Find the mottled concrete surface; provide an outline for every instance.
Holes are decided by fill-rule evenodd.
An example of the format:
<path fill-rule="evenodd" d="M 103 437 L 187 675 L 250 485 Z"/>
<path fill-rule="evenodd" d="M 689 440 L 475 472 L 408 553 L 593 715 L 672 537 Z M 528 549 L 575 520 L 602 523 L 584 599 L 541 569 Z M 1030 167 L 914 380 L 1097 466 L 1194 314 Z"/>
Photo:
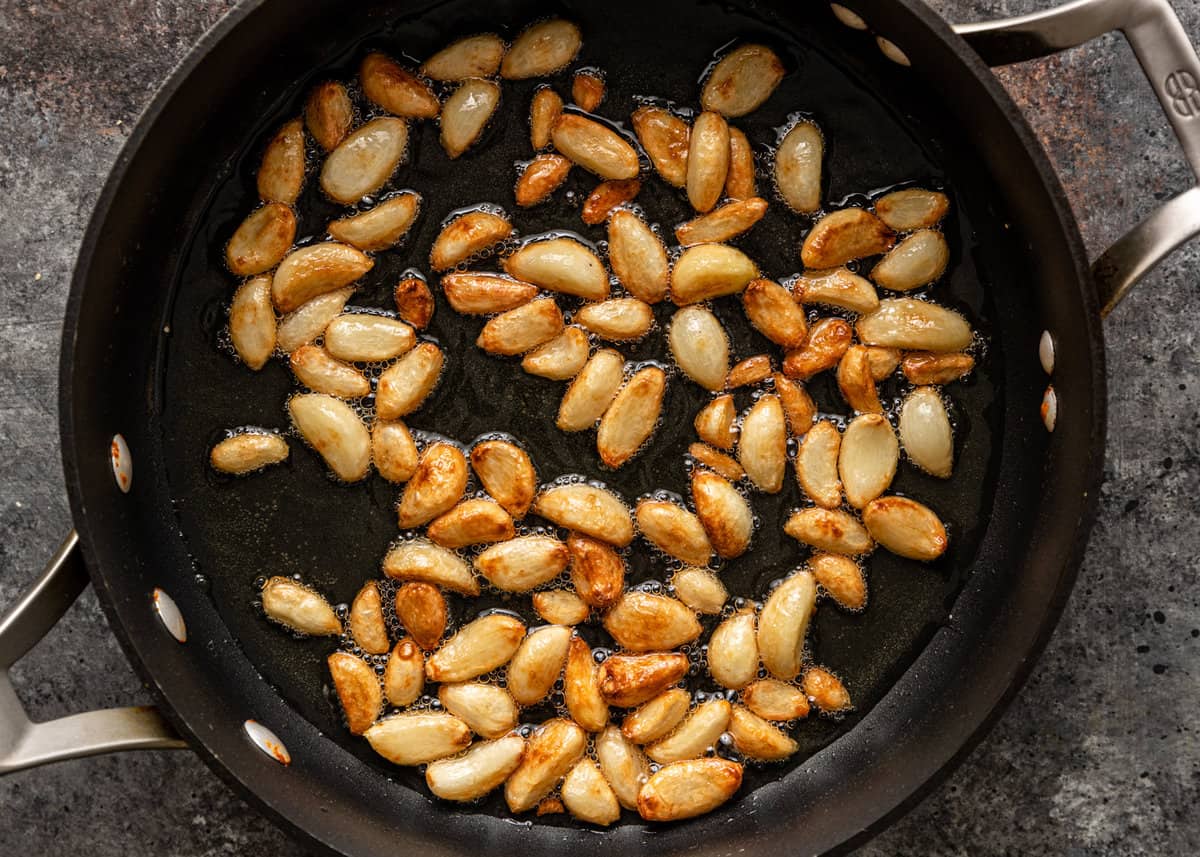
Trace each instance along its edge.
<path fill-rule="evenodd" d="M 1188 855 L 1200 853 L 1200 757 L 1195 712 L 1200 706 L 1196 663 L 1200 647 L 1200 350 L 1195 245 L 1179 253 L 1147 280 L 1108 321 L 1111 433 L 1099 522 L 1077 587 L 1057 633 L 1028 684 L 985 743 L 917 809 L 861 851 L 865 855 Z M 93 202 L 127 132 L 154 89 L 199 35 L 233 5 L 233 0 L 128 0 L 118 4 L 54 0 L 0 0 L 0 462 L 0 604 L 8 604 L 31 579 L 69 525 L 58 454 L 55 400 L 58 336 L 73 258 Z M 0 779 L 0 854 L 178 855 L 295 854 L 295 848 L 187 753 L 143 753 L 63 764 Z M 1001 73 L 1055 159 L 1093 254 L 1192 180 L 1155 102 L 1123 41 L 1108 38 L 1060 57 Z M 35 718 L 145 698 L 89 593 L 14 675 Z M 1047 0 L 937 0 L 936 7 L 956 21 L 1025 12 L 1051 5 Z M 1200 7 L 1195 0 L 1174 0 L 1190 33 L 1200 38 Z"/>

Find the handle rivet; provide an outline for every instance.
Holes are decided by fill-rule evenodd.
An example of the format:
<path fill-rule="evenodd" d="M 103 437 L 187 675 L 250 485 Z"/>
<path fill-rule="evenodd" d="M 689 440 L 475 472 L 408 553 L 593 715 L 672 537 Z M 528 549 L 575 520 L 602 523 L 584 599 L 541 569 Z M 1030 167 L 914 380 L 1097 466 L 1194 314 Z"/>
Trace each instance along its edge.
<path fill-rule="evenodd" d="M 1043 397 L 1040 409 L 1042 420 L 1048 432 L 1054 432 L 1057 419 L 1057 395 L 1052 385 L 1047 387 Z"/>
<path fill-rule="evenodd" d="M 837 3 L 831 3 L 830 6 L 833 13 L 841 23 L 848 27 L 857 30 L 864 31 L 869 28 L 864 19 L 856 13 L 849 9 Z"/>
<path fill-rule="evenodd" d="M 133 473 L 132 457 L 128 445 L 120 433 L 113 436 L 110 445 L 110 459 L 115 481 L 122 493 L 127 493 L 131 490 Z"/>
<path fill-rule="evenodd" d="M 249 719 L 244 722 L 243 727 L 250 740 L 264 753 L 281 764 L 288 766 L 291 762 L 291 756 L 286 747 L 273 731 L 255 720 Z"/>
<path fill-rule="evenodd" d="M 152 593 L 152 601 L 156 614 L 168 632 L 180 643 L 185 643 L 187 639 L 187 631 L 185 622 L 181 612 L 175 602 L 164 590 L 156 587 Z"/>
<path fill-rule="evenodd" d="M 1047 375 L 1052 375 L 1054 370 L 1055 362 L 1055 346 L 1054 341 L 1049 331 L 1043 331 L 1039 344 L 1038 354 L 1041 365 Z"/>
<path fill-rule="evenodd" d="M 881 36 L 877 36 L 876 41 L 879 48 L 886 58 L 902 66 L 911 67 L 911 62 L 907 55 L 894 43 L 887 39 Z"/>

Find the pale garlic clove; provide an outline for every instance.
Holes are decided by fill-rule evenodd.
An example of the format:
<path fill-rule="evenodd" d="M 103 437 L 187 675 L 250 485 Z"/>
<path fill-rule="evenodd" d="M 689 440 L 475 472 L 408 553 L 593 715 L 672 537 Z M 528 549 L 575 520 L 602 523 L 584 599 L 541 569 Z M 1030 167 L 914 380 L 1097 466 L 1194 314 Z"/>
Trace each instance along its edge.
<path fill-rule="evenodd" d="M 724 559 L 730 559 L 742 555 L 748 549 L 754 530 L 753 513 L 746 499 L 722 476 L 697 469 L 692 472 L 691 485 L 692 497 L 697 516 L 707 534 L 713 549 Z"/>
<path fill-rule="evenodd" d="M 397 714 L 378 721 L 365 732 L 366 739 L 375 752 L 395 765 L 414 766 L 424 764 L 455 755 L 471 744 L 471 732 L 467 725 L 453 715 L 437 712 L 422 711 Z"/>
<path fill-rule="evenodd" d="M 714 748 L 728 725 L 732 707 L 728 701 L 723 699 L 711 699 L 696 706 L 678 727 L 666 737 L 645 747 L 646 756 L 663 766 L 678 761 L 701 758 Z"/>
<path fill-rule="evenodd" d="M 402 638 L 396 645 L 389 656 L 383 679 L 384 692 L 389 704 L 396 707 L 403 707 L 416 701 L 422 694 L 424 687 L 424 654 L 414 641 L 408 638 Z"/>
<path fill-rule="evenodd" d="M 334 689 L 345 716 L 347 728 L 353 735 L 361 735 L 376 722 L 382 709 L 383 694 L 379 678 L 372 667 L 360 658 L 345 652 L 336 652 L 328 656 L 327 663 Z"/>
<path fill-rule="evenodd" d="M 773 368 L 769 354 L 760 354 L 744 359 L 732 367 L 726 379 L 726 388 L 731 389 L 736 389 L 740 387 L 756 385 L 764 381 L 773 374 Z"/>
<path fill-rule="evenodd" d="M 488 78 L 497 73 L 506 50 L 505 42 L 495 33 L 484 33 L 458 39 L 429 58 L 420 67 L 421 74 L 429 79 L 444 82 L 461 81 L 470 78 Z"/>
<path fill-rule="evenodd" d="M 786 349 L 795 349 L 803 346 L 808 336 L 807 320 L 804 312 L 787 289 L 770 280 L 756 279 L 748 285 L 742 295 L 743 306 L 748 319 L 759 332 L 776 344 Z"/>
<path fill-rule="evenodd" d="M 270 276 L 263 275 L 254 277 L 244 282 L 234 295 L 229 312 L 229 328 L 231 342 L 239 358 L 250 368 L 257 371 L 264 366 L 276 347 L 278 333 L 275 313 L 272 304 Z"/>
<path fill-rule="evenodd" d="M 672 652 L 635 655 L 611 655 L 600 666 L 600 690 L 609 705 L 628 708 L 639 705 L 658 695 L 681 680 L 688 671 L 689 663 L 686 655 Z"/>
<path fill-rule="evenodd" d="M 880 382 L 892 375 L 900 364 L 902 357 L 902 353 L 899 349 L 879 346 L 867 346 L 866 351 L 870 374 L 876 382 Z"/>
<path fill-rule="evenodd" d="M 415 539 L 403 542 L 390 550 L 383 560 L 383 572 L 389 577 L 397 580 L 430 583 L 458 593 L 475 596 L 479 594 L 479 585 L 466 561 L 453 552 L 440 547 L 425 539 Z"/>
<path fill-rule="evenodd" d="M 564 330 L 563 315 L 556 302 L 551 298 L 534 299 L 526 304 L 493 317 L 485 324 L 475 344 L 488 353 L 504 356 L 514 356 L 523 354 L 551 340 Z"/>
<path fill-rule="evenodd" d="M 523 518 L 532 502 L 536 489 L 537 477 L 530 457 L 524 450 L 510 442 L 502 440 L 487 440 L 475 444 L 470 453 L 470 462 L 484 489 L 515 519 Z"/>
<path fill-rule="evenodd" d="M 802 348 L 787 352 L 782 367 L 784 374 L 790 378 L 805 381 L 822 372 L 837 366 L 842 357 L 850 346 L 853 338 L 853 332 L 850 326 L 845 320 L 838 318 L 824 318 L 812 325 L 807 342 Z"/>
<path fill-rule="evenodd" d="M 520 764 L 525 750 L 525 740 L 518 735 L 509 735 L 493 741 L 477 741 L 462 755 L 432 762 L 427 768 L 425 774 L 426 782 L 432 793 L 445 800 L 467 803 L 475 801 L 499 787 Z"/>
<path fill-rule="evenodd" d="M 949 248 L 942 233 L 931 230 L 920 230 L 908 236 L 890 250 L 887 254 L 871 271 L 871 278 L 882 287 L 894 291 L 908 291 L 926 286 L 942 276 L 949 262 Z"/>
<path fill-rule="evenodd" d="M 457 549 L 480 544 L 489 544 L 513 539 L 515 530 L 512 518 L 502 506 L 490 499 L 472 498 L 461 502 L 429 523 L 426 534 L 432 541 L 446 548 Z"/>
<path fill-rule="evenodd" d="M 870 553 L 874 548 L 874 543 L 866 528 L 855 518 L 846 512 L 835 509 L 812 508 L 799 511 L 793 514 L 784 525 L 785 533 L 797 540 L 819 550 L 852 556 Z"/>
<path fill-rule="evenodd" d="M 573 238 L 560 237 L 530 241 L 503 260 L 504 270 L 512 277 L 547 290 L 594 301 L 603 300 L 608 297 L 610 289 L 609 279 L 602 262 L 591 249 Z"/>
<path fill-rule="evenodd" d="M 596 759 L 605 778 L 615 794 L 620 805 L 628 809 L 636 809 L 638 794 L 649 776 L 649 765 L 641 751 L 623 736 L 616 726 L 610 725 L 596 738 L 594 746 Z"/>
<path fill-rule="evenodd" d="M 583 755 L 587 742 L 587 734 L 570 720 L 555 718 L 542 723 L 528 738 L 525 754 L 520 765 L 505 783 L 505 800 L 511 812 L 518 813 L 534 808 Z"/>
<path fill-rule="evenodd" d="M 564 329 L 562 333 L 527 354 L 523 359 L 521 365 L 525 372 L 552 380 L 563 381 L 572 379 L 582 370 L 588 360 L 590 344 L 587 334 L 578 326 L 572 325 Z"/>
<path fill-rule="evenodd" d="M 579 624 L 587 620 L 590 614 L 590 606 L 574 592 L 562 589 L 554 589 L 534 593 L 531 600 L 534 611 L 544 620 L 550 623 L 571 626 Z"/>
<path fill-rule="evenodd" d="M 743 702 L 750 711 L 765 720 L 780 722 L 786 722 L 807 717 L 810 711 L 810 705 L 806 695 L 792 684 L 782 682 L 776 679 L 767 678 L 756 681 L 742 691 L 741 696 Z"/>
<path fill-rule="evenodd" d="M 615 298 L 600 302 L 586 304 L 575 313 L 575 322 L 603 339 L 611 341 L 631 341 L 643 338 L 654 323 L 653 311 L 648 304 L 636 298 Z"/>
<path fill-rule="evenodd" d="M 887 490 L 894 478 L 899 460 L 899 443 L 889 421 L 880 414 L 864 414 L 851 421 L 843 436 L 838 461 L 838 469 L 847 500 L 851 506 L 860 509 Z"/>
<path fill-rule="evenodd" d="M 525 634 L 525 625 L 518 619 L 507 614 L 491 613 L 466 624 L 437 650 L 426 662 L 426 675 L 429 680 L 439 682 L 459 682 L 468 681 L 506 664 L 516 652 Z"/>
<path fill-rule="evenodd" d="M 274 273 L 272 281 L 272 300 L 281 313 L 291 312 L 319 295 L 343 288 L 357 280 L 374 266 L 372 260 L 356 248 L 336 242 L 322 242 L 297 249 L 284 258 Z"/>
<path fill-rule="evenodd" d="M 443 352 L 434 344 L 424 341 L 405 354 L 381 374 L 376 389 L 376 407 L 378 419 L 393 420 L 406 416 L 419 408 L 434 389 L 441 374 L 444 358 Z"/>
<path fill-rule="evenodd" d="M 285 461 L 289 455 L 289 448 L 285 439 L 279 435 L 272 432 L 260 431 L 244 431 L 229 437 L 215 445 L 210 452 L 210 464 L 217 471 L 233 475 L 243 475 L 256 472 L 270 465 Z"/>
<path fill-rule="evenodd" d="M 401 420 L 385 421 L 377 419 L 372 425 L 371 434 L 371 453 L 373 462 L 378 473 L 387 480 L 396 483 L 402 483 L 409 480 L 416 469 L 419 458 L 419 452 L 408 428 Z"/>
<path fill-rule="evenodd" d="M 415 333 L 409 325 L 401 321 L 371 313 L 347 313 L 334 318 L 326 327 L 324 341 L 325 350 L 332 356 L 341 360 L 353 362 L 383 362 L 396 358 L 412 349 L 415 342 Z"/>
<path fill-rule="evenodd" d="M 815 579 L 810 572 L 801 570 L 794 573 L 771 592 L 763 606 L 758 622 L 757 643 L 763 665 L 771 675 L 783 680 L 795 678 L 800 672 L 807 631 L 815 606 L 817 593 Z"/>
<path fill-rule="evenodd" d="M 594 112 L 603 101 L 606 93 L 605 81 L 601 73 L 591 70 L 579 70 L 572 77 L 572 99 L 576 105 L 586 112 Z"/>
<path fill-rule="evenodd" d="M 349 135 L 327 156 L 320 172 L 320 185 L 325 194 L 334 201 L 347 205 L 352 205 L 383 187 L 403 160 L 408 144 L 408 126 L 403 120 L 391 117 L 379 117 L 364 124 Z"/>
<path fill-rule="evenodd" d="M 692 567 L 686 567 L 681 569 L 672 576 L 671 581 L 676 597 L 693 610 L 701 614 L 716 615 L 721 612 L 729 598 L 729 593 L 717 575 L 707 569 Z"/>
<path fill-rule="evenodd" d="M 490 80 L 476 78 L 464 81 L 447 99 L 442 109 L 440 120 L 441 132 L 440 137 L 443 148 L 452 160 L 458 158 L 479 139 L 499 104 L 501 93 L 499 84 Z"/>
<path fill-rule="evenodd" d="M 694 640 L 700 635 L 701 627 L 694 613 L 682 603 L 671 597 L 633 590 L 625 593 L 610 610 L 604 620 L 604 627 L 619 645 L 629 651 L 640 653 L 669 650 Z"/>
<path fill-rule="evenodd" d="M 688 149 L 686 191 L 690 203 L 695 210 L 702 213 L 712 210 L 721 196 L 728 172 L 730 155 L 730 137 L 728 124 L 719 113 L 706 110 L 697 117 L 693 124 Z"/>
<path fill-rule="evenodd" d="M 518 723 L 519 714 L 516 704 L 506 690 L 495 685 L 476 682 L 461 682 L 441 685 L 438 691 L 438 698 L 445 710 L 465 722 L 472 731 L 485 739 L 496 739 L 512 731 Z"/>
<path fill-rule="evenodd" d="M 817 407 L 803 384 L 792 380 L 782 373 L 776 372 L 773 377 L 773 384 L 784 411 L 789 431 L 792 437 L 802 438 L 811 428 L 817 416 Z"/>
<path fill-rule="evenodd" d="M 574 113 L 562 113 L 555 121 L 551 131 L 551 139 L 556 150 L 577 165 L 603 179 L 610 180 L 632 179 L 638 176 L 640 166 L 636 151 L 625 138 L 604 124 Z"/>
<path fill-rule="evenodd" d="M 824 154 L 824 140 L 818 128 L 812 122 L 800 122 L 793 126 L 784 137 L 775 153 L 774 160 L 774 175 L 777 188 L 789 207 L 797 213 L 812 214 L 820 209 L 822 190 L 822 162 Z M 809 261 L 804 262 L 811 267 Z"/>
<path fill-rule="evenodd" d="M 545 489 L 534 499 L 533 512 L 557 525 L 592 537 L 602 542 L 621 547 L 628 545 L 633 539 L 633 524 L 628 507 L 611 491 L 584 483 L 569 483 Z"/>
<path fill-rule="evenodd" d="M 903 497 L 887 496 L 873 500 L 863 509 L 863 520 L 871 536 L 882 546 L 891 552 L 903 557 L 920 561 L 931 561 L 941 556 L 948 546 L 949 540 L 943 523 L 931 509 L 915 501 Z"/>
<path fill-rule="evenodd" d="M 768 493 L 777 493 L 782 489 L 787 459 L 787 434 L 784 413 L 778 397 L 772 394 L 761 396 L 743 417 L 738 444 L 738 459 L 751 481 L 758 489 Z"/>
<path fill-rule="evenodd" d="M 620 806 L 616 796 L 595 762 L 585 757 L 577 762 L 566 775 L 561 786 L 562 801 L 572 816 L 582 821 L 602 826 L 610 825 L 620 817 Z"/>
<path fill-rule="evenodd" d="M 509 535 L 508 539 L 486 549 L 475 559 L 475 566 L 480 573 L 499 589 L 510 592 L 525 592 L 554 579 L 566 569 L 570 558 L 566 545 L 557 538 L 543 535 L 529 535 L 513 538 Z"/>
<path fill-rule="evenodd" d="M 854 611 L 860 610 L 866 605 L 867 589 L 865 576 L 862 567 L 848 557 L 836 554 L 814 554 L 810 559 L 808 565 L 818 583 L 840 607 Z"/>
<path fill-rule="evenodd" d="M 897 232 L 906 232 L 934 227 L 945 215 L 949 208 L 949 199 L 945 194 L 916 188 L 890 192 L 877 200 L 875 206 L 875 212 L 884 223 Z"/>
<path fill-rule="evenodd" d="M 975 359 L 968 353 L 940 353 L 919 351 L 905 354 L 901 363 L 902 371 L 908 381 L 917 386 L 948 384 L 965 376 L 974 369 Z"/>
<path fill-rule="evenodd" d="M 506 686 L 518 704 L 525 706 L 538 704 L 549 696 L 563 671 L 572 637 L 571 628 L 560 625 L 549 625 L 535 630 L 526 636 L 506 668 Z"/>
<path fill-rule="evenodd" d="M 902 405 L 898 424 L 901 442 L 906 453 L 912 462 L 929 474 L 945 479 L 952 475 L 954 448 L 953 431 L 941 396 L 931 387 L 919 387 L 911 392 L 905 399 Z"/>
<path fill-rule="evenodd" d="M 372 102 L 395 116 L 419 119 L 431 119 L 438 115 L 440 104 L 436 95 L 428 85 L 413 73 L 382 53 L 372 52 L 366 56 L 360 66 L 359 76 L 363 94 Z"/>
<path fill-rule="evenodd" d="M 857 413 L 883 414 L 883 410 L 871 368 L 867 348 L 860 345 L 852 345 L 846 350 L 838 364 L 837 375 L 838 388 L 847 404 Z"/>
<path fill-rule="evenodd" d="M 623 592 L 626 572 L 625 561 L 612 547 L 602 541 L 573 532 L 566 542 L 570 557 L 571 581 L 580 599 L 586 604 L 599 609 L 603 609 L 613 605 Z"/>
<path fill-rule="evenodd" d="M 430 264 L 434 271 L 446 270 L 489 251 L 509 237 L 512 232 L 512 225 L 508 218 L 502 214 L 484 210 L 476 209 L 458 215 L 445 224 L 433 244 L 430 253 Z"/>
<path fill-rule="evenodd" d="M 684 718 L 689 712 L 691 704 L 691 695 L 683 688 L 672 688 L 661 693 L 626 716 L 622 722 L 621 731 L 626 739 L 635 744 L 649 744 L 669 734 Z"/>
<path fill-rule="evenodd" d="M 805 692 L 819 710 L 824 713 L 840 713 L 852 707 L 851 698 L 843 683 L 834 674 L 820 667 L 812 667 L 804 673 L 802 684 Z"/>
<path fill-rule="evenodd" d="M 360 590 L 352 602 L 349 617 L 349 627 L 356 645 L 369 654 L 385 654 L 391 648 L 383 615 L 381 598 L 377 584 L 373 581 L 368 581 Z"/>
<path fill-rule="evenodd" d="M 600 182 L 585 199 L 581 212 L 581 218 L 586 225 L 597 225 L 605 222 L 615 209 L 632 201 L 636 198 L 641 189 L 641 182 L 636 179 L 612 180 Z"/>
<path fill-rule="evenodd" d="M 451 443 L 437 442 L 426 448 L 419 459 L 417 469 L 406 485 L 398 506 L 398 520 L 401 529 L 410 529 L 427 523 L 456 505 L 466 489 L 468 477 L 468 465 L 461 449 Z"/>
<path fill-rule="evenodd" d="M 644 302 L 651 304 L 659 302 L 665 298 L 669 287 L 670 269 L 666 250 L 659 236 L 634 212 L 627 210 L 616 210 L 611 216 L 608 223 L 609 261 L 617 278 L 629 293 Z"/>
<path fill-rule="evenodd" d="M 563 687 L 564 700 L 571 718 L 587 732 L 599 732 L 608 724 L 609 709 L 600 692 L 598 668 L 589 645 L 581 637 L 573 636 L 570 641 L 564 674 Z"/>
<path fill-rule="evenodd" d="M 304 345 L 292 352 L 289 359 L 289 365 L 296 380 L 311 391 L 345 399 L 358 399 L 370 393 L 370 383 L 364 374 L 349 364 L 334 358 L 326 349 L 316 345 Z"/>
<path fill-rule="evenodd" d="M 796 299 L 803 304 L 829 306 L 861 314 L 872 312 L 879 307 L 879 299 L 875 288 L 870 281 L 842 267 L 832 269 L 806 272 L 795 280 L 793 291 Z"/>
<path fill-rule="evenodd" d="M 564 393 L 555 423 L 561 431 L 583 431 L 593 427 L 608 409 L 620 388 L 624 378 L 624 358 L 618 352 L 603 348 L 591 357 Z"/>
<path fill-rule="evenodd" d="M 536 156 L 521 172 L 514 189 L 515 202 L 521 207 L 531 207 L 548 199 L 567 179 L 572 165 L 568 159 L 560 155 L 549 153 L 544 153 Z"/>
<path fill-rule="evenodd" d="M 305 123 L 309 131 L 324 151 L 328 152 L 334 149 L 350 131 L 354 118 L 354 109 L 346 88 L 343 84 L 335 81 L 325 81 L 316 85 L 310 93 L 305 105 Z"/>
<path fill-rule="evenodd" d="M 715 391 L 723 388 L 729 367 L 729 340 L 723 327 L 711 311 L 702 306 L 690 306 L 676 311 L 669 324 L 668 337 L 669 346 L 676 363 L 686 376 L 706 389 Z"/>
<path fill-rule="evenodd" d="M 841 441 L 841 434 L 831 422 L 823 420 L 814 425 L 804 437 L 799 447 L 795 461 L 795 468 L 798 481 L 803 491 L 814 503 L 825 508 L 834 509 L 841 505 L 842 486 L 838 471 L 838 464 Z"/>
<path fill-rule="evenodd" d="M 335 239 L 352 245 L 364 251 L 380 251 L 394 246 L 406 235 L 419 213 L 421 199 L 420 195 L 412 192 L 404 192 L 383 201 L 368 210 L 332 221 L 327 225 L 327 230 Z"/>
<path fill-rule="evenodd" d="M 882 299 L 878 309 L 859 318 L 855 328 L 863 344 L 893 347 L 908 350 L 939 352 L 957 352 L 969 347 L 973 340 L 973 333 L 969 324 L 959 313 L 926 301 L 907 298 Z"/>
<path fill-rule="evenodd" d="M 306 169 L 305 144 L 302 122 L 299 118 L 285 122 L 267 144 L 256 177 L 257 190 L 261 200 L 270 203 L 281 203 L 290 207 L 295 203 L 304 185 Z"/>
<path fill-rule="evenodd" d="M 447 625 L 448 608 L 444 597 L 438 588 L 431 584 L 424 582 L 410 581 L 399 587 L 395 594 L 394 605 L 396 615 L 403 627 L 421 649 L 432 650 L 438 646 L 444 636 Z"/>
<path fill-rule="evenodd" d="M 706 110 L 716 111 L 727 117 L 740 117 L 752 112 L 765 102 L 783 79 L 785 69 L 778 56 L 769 48 L 760 44 L 743 44 L 728 52 L 714 67 L 705 81 L 701 94 L 701 105 Z"/>
<path fill-rule="evenodd" d="M 746 758 L 761 761 L 778 761 L 793 755 L 798 749 L 797 742 L 781 730 L 748 710 L 739 706 L 734 708 L 730 719 L 729 730 L 735 748 L 739 754 Z"/>
<path fill-rule="evenodd" d="M 681 820 L 709 813 L 729 800 L 742 784 L 742 768 L 740 764 L 717 757 L 682 761 L 664 766 L 649 779 L 638 795 L 638 812 L 647 821 L 668 822 Z"/>
<path fill-rule="evenodd" d="M 500 67 L 500 74 L 504 79 L 519 80 L 547 76 L 566 66 L 578 53 L 582 45 L 582 36 L 577 24 L 558 18 L 551 18 L 532 24 L 523 30 L 512 43 Z"/>
<path fill-rule="evenodd" d="M 744 132 L 731 126 L 730 131 L 730 159 L 725 188 L 725 196 L 733 200 L 746 200 L 757 197 L 755 155 L 752 147 Z"/>
<path fill-rule="evenodd" d="M 488 315 L 507 311 L 528 303 L 538 295 L 537 286 L 499 275 L 471 272 L 445 274 L 441 280 L 442 291 L 453 309 L 462 314 Z"/>
<path fill-rule="evenodd" d="M 597 431 L 597 450 L 602 461 L 607 467 L 619 468 L 642 449 L 658 425 L 663 398 L 666 388 L 666 373 L 658 367 L 647 367 L 635 373 L 618 392 L 602 417 Z"/>
<path fill-rule="evenodd" d="M 307 443 L 320 454 L 332 471 L 341 479 L 350 483 L 366 477 L 370 467 L 370 435 L 358 414 L 342 401 L 331 396 L 313 393 L 293 396 L 288 403 L 289 414 L 298 431 Z"/>
<path fill-rule="evenodd" d="M 697 244 L 725 242 L 746 232 L 762 219 L 768 208 L 767 200 L 757 197 L 752 197 L 732 201 L 713 209 L 708 213 L 679 225 L 674 231 L 679 244 L 685 246 Z"/>
<path fill-rule="evenodd" d="M 231 273 L 237 276 L 249 276 L 262 273 L 274 267 L 283 259 L 294 242 L 296 227 L 296 218 L 289 206 L 278 203 L 269 203 L 253 211 L 235 230 L 225 249 L 226 265 Z"/>
<path fill-rule="evenodd" d="M 535 151 L 539 151 L 547 147 L 550 143 L 553 126 L 561 114 L 563 107 L 563 102 L 561 98 L 554 90 L 547 86 L 543 86 L 536 91 L 531 101 L 530 118 L 531 146 Z"/>
<path fill-rule="evenodd" d="M 694 427 L 701 440 L 719 449 L 730 450 L 734 447 L 736 438 L 735 423 L 737 414 L 733 396 L 726 394 L 714 399 L 699 412 L 694 420 Z M 723 370 L 720 377 L 724 378 L 725 373 Z"/>
<path fill-rule="evenodd" d="M 848 208 L 831 213 L 820 219 L 805 238 L 802 246 L 801 257 L 805 267 L 818 269 L 835 268 L 854 260 L 883 253 L 890 249 L 895 242 L 895 234 L 871 213 L 859 208 Z"/>
<path fill-rule="evenodd" d="M 727 688 L 734 689 L 744 688 L 757 678 L 759 665 L 755 616 L 751 608 L 734 614 L 719 624 L 710 635 L 707 651 L 707 661 L 710 673 L 714 681 Z"/>
<path fill-rule="evenodd" d="M 274 576 L 268 579 L 261 589 L 261 604 L 267 617 L 296 632 L 313 636 L 324 636 L 341 634 L 342 626 L 336 614 L 325 598 L 310 588 L 289 577 Z"/>
<path fill-rule="evenodd" d="M 642 536 L 661 551 L 690 565 L 706 565 L 712 554 L 712 547 L 700 519 L 693 513 L 673 502 L 644 499 L 638 503 L 636 510 L 637 523 Z"/>
<path fill-rule="evenodd" d="M 675 187 L 682 188 L 686 185 L 688 153 L 691 129 L 687 122 L 662 108 L 654 106 L 642 106 L 632 114 L 631 122 L 640 143 L 661 177 Z"/>
<path fill-rule="evenodd" d="M 691 443 L 688 449 L 688 454 L 700 465 L 708 468 L 718 475 L 731 482 L 737 482 L 745 478 L 745 471 L 734 458 L 703 443 Z"/>
<path fill-rule="evenodd" d="M 276 345 L 283 353 L 288 353 L 303 345 L 311 342 L 321 335 L 330 321 L 342 312 L 353 291 L 353 288 L 344 288 L 316 296 L 280 319 L 276 329 Z"/>

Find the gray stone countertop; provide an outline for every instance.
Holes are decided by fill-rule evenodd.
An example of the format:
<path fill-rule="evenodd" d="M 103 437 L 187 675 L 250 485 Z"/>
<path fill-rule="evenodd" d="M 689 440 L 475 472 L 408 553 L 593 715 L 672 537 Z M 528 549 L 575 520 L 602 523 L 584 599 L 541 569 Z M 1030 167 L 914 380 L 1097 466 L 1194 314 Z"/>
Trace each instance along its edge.
<path fill-rule="evenodd" d="M 859 852 L 864 855 L 1192 855 L 1200 852 L 1200 740 L 1195 712 L 1200 709 L 1200 500 L 1200 298 L 1194 274 L 1200 243 L 1192 243 L 1150 276 L 1108 320 L 1110 435 L 1099 516 L 1079 581 L 1056 633 L 1027 684 L 987 739 L 921 805 Z M 61 319 L 76 251 L 96 196 L 130 128 L 156 88 L 201 34 L 234 5 L 233 0 L 0 0 L 0 485 L 0 606 L 14 601 L 70 527 L 57 441 L 56 378 Z M 150 752 L 71 762 L 0 778 L 0 854 L 152 855 L 295 854 L 295 847 L 187 752 Z M 1119 37 L 1107 37 L 1052 59 L 999 71 L 1057 165 L 1092 255 L 1194 180 L 1131 53 Z M 18 689 L 36 719 L 147 699 L 88 592 L 43 643 L 13 671 Z M 1049 7 L 1049 0 L 936 0 L 933 5 L 953 21 L 987 18 Z M 1195 0 L 1173 0 L 1191 34 L 1200 39 L 1200 7 Z"/>

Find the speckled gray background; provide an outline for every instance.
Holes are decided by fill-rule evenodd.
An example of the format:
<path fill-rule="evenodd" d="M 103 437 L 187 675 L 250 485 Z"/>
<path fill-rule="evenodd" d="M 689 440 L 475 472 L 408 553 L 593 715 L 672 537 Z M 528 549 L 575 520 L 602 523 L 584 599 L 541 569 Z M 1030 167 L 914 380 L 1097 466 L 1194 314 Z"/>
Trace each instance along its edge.
<path fill-rule="evenodd" d="M 1200 243 L 1177 254 L 1135 291 L 1107 323 L 1110 375 L 1110 436 L 1100 516 L 1077 587 L 1057 632 L 1028 684 L 985 743 L 916 810 L 859 852 L 864 855 L 1192 855 L 1200 852 L 1200 745 L 1196 728 L 1200 697 L 1196 666 L 1200 645 L 1200 304 L 1196 281 Z M 132 124 L 159 82 L 234 0 L 72 0 L 0 0 L 0 569 L 0 604 L 9 604 L 37 572 L 70 524 L 57 449 L 56 376 L 60 323 L 76 249 L 97 193 Z M 66 763 L 0 779 L 0 854 L 173 855 L 294 854 L 297 849 L 187 753 L 144 753 Z M 1058 165 L 1092 254 L 1193 180 L 1125 43 L 1111 36 L 1056 58 L 1000 73 Z M 39 648 L 14 671 L 14 679 L 35 718 L 146 699 L 89 592 Z M 1045 0 L 936 0 L 934 5 L 953 21 L 1021 13 L 1053 5 Z M 1190 33 L 1200 39 L 1200 3 L 1174 0 Z"/>

